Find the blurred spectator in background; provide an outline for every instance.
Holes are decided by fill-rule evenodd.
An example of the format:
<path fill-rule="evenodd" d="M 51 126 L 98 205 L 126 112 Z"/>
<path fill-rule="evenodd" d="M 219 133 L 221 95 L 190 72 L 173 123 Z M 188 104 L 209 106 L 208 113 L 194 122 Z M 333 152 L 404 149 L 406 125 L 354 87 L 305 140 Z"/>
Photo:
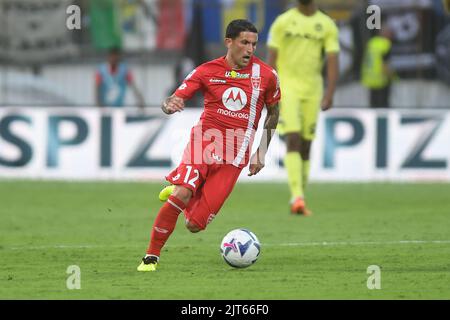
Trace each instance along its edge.
<path fill-rule="evenodd" d="M 122 47 L 123 43 L 123 32 L 121 24 L 119 2 L 114 0 L 91 0 L 89 3 L 89 13 L 91 37 L 94 48 L 102 50 L 114 47 Z"/>
<path fill-rule="evenodd" d="M 180 85 L 188 74 L 198 66 L 207 61 L 206 57 L 205 40 L 203 36 L 203 0 L 191 0 L 190 4 L 191 4 L 192 19 L 186 36 L 184 40 L 184 44 L 182 56 L 178 60 L 174 67 L 174 84 L 169 89 L 166 96 L 170 96 Z M 196 107 L 203 107 L 203 96 L 201 92 L 196 92 L 194 96 L 185 102 L 185 106 L 189 108 Z"/>
<path fill-rule="evenodd" d="M 170 87 L 168 91 L 170 95 L 182 84 L 184 80 L 193 69 L 200 65 L 200 63 L 195 63 L 189 56 L 184 56 L 179 59 L 175 65 L 174 70 L 173 79 L 174 77 L 174 85 Z M 201 92 L 196 92 L 194 96 L 189 100 L 185 102 L 185 107 L 190 108 L 201 107 L 203 102 L 203 98 Z"/>
<path fill-rule="evenodd" d="M 108 61 L 100 65 L 96 73 L 96 102 L 98 106 L 105 107 L 124 107 L 127 87 L 130 86 L 134 93 L 139 107 L 143 110 L 145 107 L 144 99 L 142 95 L 135 84 L 133 75 L 127 64 L 122 61 L 121 49 L 117 48 L 113 48 L 109 50 Z"/>
<path fill-rule="evenodd" d="M 390 59 L 393 36 L 392 30 L 385 24 L 383 24 L 377 35 L 373 36 L 367 43 L 362 64 L 361 73 L 361 80 L 363 85 L 370 90 L 370 108 L 387 108 L 390 106 L 389 101 L 392 81 L 395 73 L 390 67 L 389 60 Z"/>

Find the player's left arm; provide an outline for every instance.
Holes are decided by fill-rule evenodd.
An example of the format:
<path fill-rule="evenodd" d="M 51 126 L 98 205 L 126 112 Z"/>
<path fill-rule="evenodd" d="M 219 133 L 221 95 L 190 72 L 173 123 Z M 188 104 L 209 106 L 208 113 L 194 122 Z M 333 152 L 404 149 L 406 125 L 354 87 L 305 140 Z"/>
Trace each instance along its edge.
<path fill-rule="evenodd" d="M 338 53 L 334 52 L 327 54 L 327 85 L 326 90 L 321 103 L 321 110 L 325 111 L 331 108 L 333 103 L 333 98 L 337 83 L 339 70 L 338 65 Z"/>
<path fill-rule="evenodd" d="M 278 49 L 280 48 L 285 32 L 284 29 L 284 25 L 282 19 L 278 18 L 272 23 L 269 29 L 267 43 L 267 64 L 275 70 L 277 70 Z"/>
<path fill-rule="evenodd" d="M 249 177 L 256 174 L 265 166 L 265 157 L 270 143 L 278 123 L 279 115 L 279 107 L 278 105 L 281 98 L 280 82 L 276 71 L 272 69 L 269 77 L 269 81 L 264 94 L 264 101 L 267 111 L 266 118 L 264 123 L 263 134 L 258 149 L 252 156 L 250 160 L 249 173 Z"/>
<path fill-rule="evenodd" d="M 326 90 L 321 103 L 321 109 L 325 111 L 331 108 L 333 104 L 333 99 L 334 93 L 336 89 L 339 73 L 338 59 L 339 53 L 339 32 L 337 27 L 335 23 L 330 20 L 330 27 L 328 32 L 325 38 L 324 47 L 326 53 L 327 67 L 326 78 L 327 76 L 327 85 Z"/>
<path fill-rule="evenodd" d="M 274 105 L 267 105 L 267 113 L 264 125 L 263 134 L 261 138 L 260 144 L 256 152 L 252 156 L 250 160 L 249 172 L 248 176 L 256 175 L 263 168 L 265 164 L 265 156 L 267 152 L 270 143 L 277 126 L 279 118 L 279 107 L 277 101 Z"/>

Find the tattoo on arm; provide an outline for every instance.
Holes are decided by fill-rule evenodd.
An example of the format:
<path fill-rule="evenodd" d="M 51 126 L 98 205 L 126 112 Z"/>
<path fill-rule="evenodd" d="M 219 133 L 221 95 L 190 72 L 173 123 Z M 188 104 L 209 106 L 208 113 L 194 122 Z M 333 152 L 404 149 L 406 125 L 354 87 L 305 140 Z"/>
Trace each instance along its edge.
<path fill-rule="evenodd" d="M 264 156 L 267 151 L 270 143 L 278 123 L 279 117 L 279 109 L 278 104 L 266 108 L 268 109 L 267 110 L 267 114 L 264 125 L 264 131 L 262 136 L 260 145 L 258 149 L 258 152 Z"/>
<path fill-rule="evenodd" d="M 166 98 L 163 103 L 161 107 L 162 111 L 167 114 L 171 114 L 170 113 L 167 109 L 167 104 L 173 99 L 174 95 L 174 94 L 172 95 L 171 96 Z"/>
<path fill-rule="evenodd" d="M 268 108 L 267 109 L 267 114 L 264 126 L 265 129 L 276 129 L 277 123 L 278 125 L 279 113 L 279 109 L 278 104 L 275 105 Z"/>
<path fill-rule="evenodd" d="M 166 98 L 161 106 L 162 111 L 167 114 L 168 114 L 168 112 L 166 108 L 167 107 L 167 103 L 169 98 Z"/>

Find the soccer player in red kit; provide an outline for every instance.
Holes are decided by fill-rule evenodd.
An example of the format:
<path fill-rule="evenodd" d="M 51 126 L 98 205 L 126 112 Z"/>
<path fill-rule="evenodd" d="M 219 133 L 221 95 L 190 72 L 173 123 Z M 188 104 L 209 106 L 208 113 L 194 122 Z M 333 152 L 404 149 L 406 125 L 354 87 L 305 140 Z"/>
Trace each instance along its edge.
<path fill-rule="evenodd" d="M 138 267 L 138 271 L 155 271 L 158 264 L 161 250 L 174 229 L 180 212 L 184 212 L 187 229 L 194 233 L 205 229 L 216 215 L 231 192 L 243 168 L 250 162 L 249 176 L 257 174 L 264 166 L 264 158 L 271 139 L 278 122 L 279 113 L 278 104 L 281 96 L 277 74 L 273 69 L 254 55 L 258 38 L 257 30 L 254 25 L 245 20 L 234 20 L 227 26 L 225 40 L 227 55 L 201 65 L 191 72 L 173 95 L 167 98 L 163 104 L 162 109 L 167 115 L 184 110 L 184 101 L 189 99 L 200 89 L 204 95 L 204 110 L 198 123 L 192 128 L 190 140 L 184 151 L 181 163 L 166 178 L 174 187 L 166 202 L 161 208 L 153 224 L 150 243 L 145 256 Z M 251 147 L 264 105 L 268 109 L 264 125 L 264 131 L 257 151 L 250 157 Z"/>

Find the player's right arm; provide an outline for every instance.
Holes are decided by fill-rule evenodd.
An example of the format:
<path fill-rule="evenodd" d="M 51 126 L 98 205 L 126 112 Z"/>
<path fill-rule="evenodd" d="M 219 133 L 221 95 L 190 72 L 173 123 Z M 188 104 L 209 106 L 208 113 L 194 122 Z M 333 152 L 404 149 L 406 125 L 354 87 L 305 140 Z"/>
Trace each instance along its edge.
<path fill-rule="evenodd" d="M 184 99 L 180 98 L 174 94 L 167 98 L 166 98 L 162 106 L 162 109 L 164 113 L 168 114 L 172 114 L 176 112 L 180 112 L 184 110 Z"/>
<path fill-rule="evenodd" d="M 202 73 L 202 67 L 200 66 L 192 71 L 185 79 L 175 92 L 170 97 L 166 98 L 162 106 L 163 112 L 167 114 L 172 114 L 176 112 L 180 112 L 184 110 L 185 104 L 185 100 L 191 99 L 195 93 L 199 90 L 203 88 Z"/>
<path fill-rule="evenodd" d="M 269 65 L 275 70 L 277 70 L 277 66 L 278 50 L 280 48 L 282 40 L 284 26 L 283 25 L 283 21 L 279 16 L 273 23 L 270 28 L 269 31 L 267 43 L 268 48 L 267 63 Z"/>

